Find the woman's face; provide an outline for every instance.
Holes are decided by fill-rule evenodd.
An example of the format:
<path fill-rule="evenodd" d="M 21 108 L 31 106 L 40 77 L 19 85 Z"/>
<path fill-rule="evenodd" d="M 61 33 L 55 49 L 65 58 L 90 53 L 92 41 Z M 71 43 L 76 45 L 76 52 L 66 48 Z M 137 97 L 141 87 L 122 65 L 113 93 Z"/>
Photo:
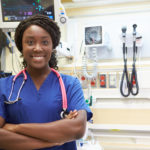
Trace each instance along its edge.
<path fill-rule="evenodd" d="M 51 37 L 48 32 L 41 27 L 36 25 L 30 25 L 24 32 L 22 41 L 23 51 L 23 56 L 27 64 L 27 68 L 41 69 L 46 68 L 49 66 L 49 61 L 51 57 L 52 50 L 53 44 L 52 46 L 52 41 Z"/>

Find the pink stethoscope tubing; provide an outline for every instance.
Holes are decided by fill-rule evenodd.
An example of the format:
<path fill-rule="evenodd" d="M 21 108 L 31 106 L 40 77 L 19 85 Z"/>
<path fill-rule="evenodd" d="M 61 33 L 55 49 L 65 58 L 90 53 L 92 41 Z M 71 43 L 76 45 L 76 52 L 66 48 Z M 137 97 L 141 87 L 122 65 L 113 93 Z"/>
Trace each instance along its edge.
<path fill-rule="evenodd" d="M 55 69 L 51 68 L 51 69 L 56 75 L 58 77 L 61 89 L 62 97 L 62 102 L 63 110 L 66 111 L 67 109 L 67 99 L 65 87 L 62 79 L 59 73 L 59 71 L 58 73 Z"/>
<path fill-rule="evenodd" d="M 23 84 L 24 86 L 26 79 L 27 81 L 27 76 L 25 72 L 26 69 L 25 69 L 21 71 L 16 75 L 14 76 L 13 80 L 10 94 L 8 98 L 8 101 L 5 101 L 6 104 L 13 104 L 21 99 L 19 97 L 22 87 L 23 89 Z M 64 113 L 67 109 L 67 99 L 65 87 L 62 79 L 59 73 L 59 71 L 58 73 L 55 69 L 51 68 L 51 69 L 56 75 L 58 77 L 61 89 L 62 97 L 62 103 L 63 111 Z M 24 77 L 23 81 L 18 91 L 18 93 L 16 99 L 12 101 L 10 100 L 13 92 L 15 82 L 17 78 L 22 72 L 24 76 Z M 62 114 L 61 115 L 62 117 Z"/>

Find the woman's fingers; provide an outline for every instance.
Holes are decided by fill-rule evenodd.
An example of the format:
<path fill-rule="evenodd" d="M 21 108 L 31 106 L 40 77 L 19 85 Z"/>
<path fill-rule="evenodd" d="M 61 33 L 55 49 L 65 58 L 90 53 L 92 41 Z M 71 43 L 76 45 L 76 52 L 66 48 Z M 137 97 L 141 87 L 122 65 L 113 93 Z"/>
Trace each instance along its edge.
<path fill-rule="evenodd" d="M 73 118 L 77 117 L 78 113 L 77 110 L 73 110 L 75 111 L 70 111 L 70 112 L 67 116 L 66 118 L 71 119 L 75 119 Z"/>

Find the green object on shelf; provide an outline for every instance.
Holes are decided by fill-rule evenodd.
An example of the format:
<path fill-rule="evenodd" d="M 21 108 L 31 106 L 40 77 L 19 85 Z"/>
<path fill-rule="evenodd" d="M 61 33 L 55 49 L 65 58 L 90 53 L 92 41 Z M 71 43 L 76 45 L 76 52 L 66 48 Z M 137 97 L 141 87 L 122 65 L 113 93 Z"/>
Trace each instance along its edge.
<path fill-rule="evenodd" d="M 85 101 L 88 106 L 92 106 L 92 102 L 93 98 L 91 95 L 90 98 L 85 100 Z"/>

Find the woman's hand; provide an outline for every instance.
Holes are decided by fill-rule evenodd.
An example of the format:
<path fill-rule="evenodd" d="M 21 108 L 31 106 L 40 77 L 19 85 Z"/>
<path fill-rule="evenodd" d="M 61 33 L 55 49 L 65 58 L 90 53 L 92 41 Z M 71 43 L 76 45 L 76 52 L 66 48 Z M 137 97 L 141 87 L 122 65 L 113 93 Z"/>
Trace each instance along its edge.
<path fill-rule="evenodd" d="M 68 115 L 65 116 L 66 119 L 72 119 L 76 118 L 78 114 L 77 110 L 73 110 L 75 111 L 70 111 Z"/>
<path fill-rule="evenodd" d="M 15 133 L 16 132 L 17 124 L 12 124 L 6 123 L 3 127 L 3 129 L 10 131 Z"/>

